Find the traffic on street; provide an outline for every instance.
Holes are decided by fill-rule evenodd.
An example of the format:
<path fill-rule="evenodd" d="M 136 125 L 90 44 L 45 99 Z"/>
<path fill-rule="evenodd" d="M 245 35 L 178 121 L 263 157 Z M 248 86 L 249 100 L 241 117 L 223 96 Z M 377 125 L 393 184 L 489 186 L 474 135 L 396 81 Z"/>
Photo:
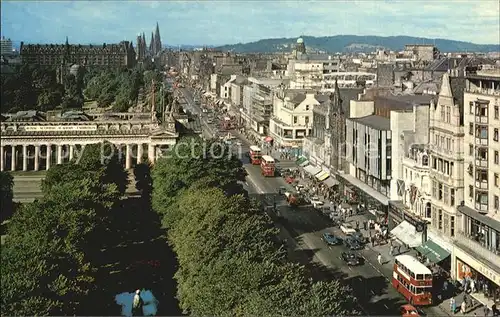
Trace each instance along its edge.
<path fill-rule="evenodd" d="M 299 204 L 293 194 L 301 184 L 291 184 L 283 172 L 284 177 L 280 177 L 278 171 L 292 169 L 293 164 L 287 163 L 286 167 L 281 166 L 282 161 L 273 156 L 259 154 L 261 149 L 250 142 L 240 130 L 232 130 L 228 133 L 237 140 L 232 143 L 233 149 L 237 151 L 248 174 L 245 186 L 250 195 L 263 203 L 281 231 L 282 238 L 286 243 L 292 259 L 314 268 L 318 278 L 335 278 L 342 279 L 351 286 L 359 300 L 361 312 L 367 315 L 403 315 L 402 311 L 413 307 L 397 288 L 393 286 L 392 276 L 395 272 L 395 258 L 411 253 L 410 250 L 401 249 L 397 257 L 393 256 L 393 245 L 370 243 L 368 236 L 370 229 L 366 227 L 366 223 L 372 223 L 374 217 L 368 211 L 351 213 L 348 217 L 341 216 L 340 220 L 328 201 L 315 204 L 316 197 L 306 196 L 303 203 Z M 207 112 L 198 101 L 200 97 L 190 89 L 184 88 L 180 89 L 186 109 L 199 116 L 202 123 L 204 138 L 220 137 L 218 122 L 224 118 L 226 113 L 214 111 Z M 416 306 L 415 311 L 422 316 L 428 316 L 450 314 L 440 306 Z M 360 227 L 360 223 L 365 225 Z"/>

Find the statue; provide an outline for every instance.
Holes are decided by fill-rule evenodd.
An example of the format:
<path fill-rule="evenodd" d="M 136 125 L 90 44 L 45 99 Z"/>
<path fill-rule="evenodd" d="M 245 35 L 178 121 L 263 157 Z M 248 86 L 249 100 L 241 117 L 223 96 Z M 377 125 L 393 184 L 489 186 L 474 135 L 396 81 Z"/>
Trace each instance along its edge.
<path fill-rule="evenodd" d="M 143 314 L 143 310 L 144 302 L 140 295 L 140 290 L 136 290 L 136 294 L 134 296 L 132 308 L 132 316 L 142 316 Z"/>

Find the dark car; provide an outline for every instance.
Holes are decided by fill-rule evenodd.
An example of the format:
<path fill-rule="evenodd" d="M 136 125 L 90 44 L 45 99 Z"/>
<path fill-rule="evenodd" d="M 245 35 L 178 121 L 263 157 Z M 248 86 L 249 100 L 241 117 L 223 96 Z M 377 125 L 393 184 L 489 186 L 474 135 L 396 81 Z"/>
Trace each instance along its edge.
<path fill-rule="evenodd" d="M 327 244 L 331 246 L 332 245 L 338 245 L 342 243 L 342 240 L 334 235 L 330 233 L 324 233 L 322 239 Z"/>
<path fill-rule="evenodd" d="M 348 266 L 356 266 L 362 264 L 362 259 L 356 254 L 352 252 L 342 252 L 341 256 Z"/>
<path fill-rule="evenodd" d="M 357 231 L 349 236 L 351 237 L 351 238 L 358 241 L 360 244 L 364 244 L 366 242 L 366 238 L 363 236 L 362 232 L 358 231 Z"/>
<path fill-rule="evenodd" d="M 346 247 L 350 250 L 359 250 L 363 249 L 363 245 L 357 239 L 350 237 L 349 237 L 343 241 Z"/>

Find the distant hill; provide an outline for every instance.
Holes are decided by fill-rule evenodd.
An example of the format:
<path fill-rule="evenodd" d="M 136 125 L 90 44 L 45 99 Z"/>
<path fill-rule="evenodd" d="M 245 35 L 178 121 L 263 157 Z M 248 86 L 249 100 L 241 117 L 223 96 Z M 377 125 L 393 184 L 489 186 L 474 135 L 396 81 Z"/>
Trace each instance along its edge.
<path fill-rule="evenodd" d="M 304 41 L 308 50 L 321 51 L 333 53 L 336 52 L 369 52 L 379 48 L 396 51 L 402 50 L 406 44 L 435 44 L 441 52 L 496 52 L 500 51 L 500 44 L 489 44 L 485 45 L 466 42 L 443 39 L 434 39 L 405 36 L 393 36 L 389 37 L 373 36 L 338 35 L 323 37 L 303 36 Z M 225 51 L 232 51 L 240 53 L 249 53 L 260 52 L 264 53 L 285 52 L 291 52 L 296 42 L 296 38 L 277 38 L 275 39 L 265 39 L 254 42 L 220 46 L 216 48 Z"/>

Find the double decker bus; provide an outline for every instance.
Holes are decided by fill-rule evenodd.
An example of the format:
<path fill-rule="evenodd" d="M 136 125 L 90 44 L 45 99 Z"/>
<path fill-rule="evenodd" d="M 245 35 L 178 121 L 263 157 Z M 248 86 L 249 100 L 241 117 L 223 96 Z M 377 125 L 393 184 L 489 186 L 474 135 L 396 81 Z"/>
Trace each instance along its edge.
<path fill-rule="evenodd" d="M 261 163 L 261 159 L 262 155 L 261 154 L 261 149 L 258 147 L 253 145 L 251 146 L 250 147 L 250 152 L 249 154 L 251 162 L 254 165 L 260 165 Z"/>
<path fill-rule="evenodd" d="M 261 159 L 261 172 L 263 176 L 268 177 L 274 177 L 275 175 L 275 159 L 268 155 L 263 155 Z"/>
<path fill-rule="evenodd" d="M 395 260 L 393 273 L 392 284 L 396 289 L 400 293 L 408 300 L 410 304 L 417 306 L 423 306 L 432 304 L 432 286 L 433 276 L 431 270 L 428 268 L 414 257 L 410 255 L 400 255 L 395 257 Z"/>

